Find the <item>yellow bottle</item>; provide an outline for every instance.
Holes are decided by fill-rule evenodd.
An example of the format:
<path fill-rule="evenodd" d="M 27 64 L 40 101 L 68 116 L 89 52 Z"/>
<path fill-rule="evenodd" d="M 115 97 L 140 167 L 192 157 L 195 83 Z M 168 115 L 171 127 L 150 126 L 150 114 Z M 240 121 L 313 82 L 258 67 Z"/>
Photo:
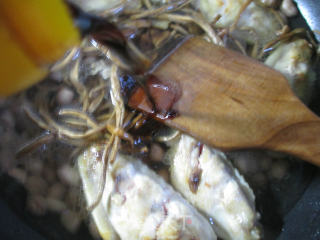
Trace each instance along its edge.
<path fill-rule="evenodd" d="M 78 31 L 74 26 L 68 11 L 62 0 L 0 0 L 0 96 L 6 96 L 26 88 L 40 80 L 46 75 L 48 65 L 56 61 L 63 56 L 66 51 L 79 43 L 80 35 Z"/>

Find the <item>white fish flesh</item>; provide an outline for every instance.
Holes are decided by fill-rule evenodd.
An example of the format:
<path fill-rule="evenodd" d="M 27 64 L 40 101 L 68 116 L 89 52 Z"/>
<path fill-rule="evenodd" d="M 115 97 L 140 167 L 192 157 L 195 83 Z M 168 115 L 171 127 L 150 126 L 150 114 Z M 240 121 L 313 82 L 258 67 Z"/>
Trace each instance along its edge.
<path fill-rule="evenodd" d="M 83 11 L 95 13 L 102 13 L 107 12 L 107 14 L 109 10 L 109 16 L 110 14 L 110 10 L 112 10 L 111 14 L 115 14 L 123 10 L 124 8 L 129 9 L 137 9 L 141 7 L 141 1 L 139 0 L 129 0 L 125 1 L 117 0 L 89 0 L 91 1 L 85 0 L 68 0 L 71 2 L 79 6 Z"/>
<path fill-rule="evenodd" d="M 255 209 L 255 197 L 251 189 L 241 175 L 231 165 L 225 157 L 223 153 L 219 152 L 199 143 L 194 139 L 186 135 L 182 135 L 180 140 L 176 147 L 171 167 L 171 181 L 174 187 L 192 204 L 205 214 L 210 219 L 214 229 L 218 236 L 227 240 L 251 240 L 260 239 L 260 233 L 257 224 L 259 216 Z"/>
<path fill-rule="evenodd" d="M 102 173 L 102 164 L 100 152 L 98 146 L 92 146 L 82 153 L 78 158 L 78 167 L 80 175 L 82 181 L 83 191 L 85 195 L 88 206 L 89 205 L 93 204 L 96 199 L 99 190 Z M 90 213 L 96 225 L 100 235 L 104 240 L 119 240 L 118 235 L 111 224 L 106 211 L 101 201 L 96 208 Z"/>
<path fill-rule="evenodd" d="M 105 220 L 109 221 L 122 240 L 135 240 L 139 239 L 144 240 L 150 239 L 167 240 L 215 240 L 216 236 L 207 219 L 204 217 L 178 193 L 159 176 L 157 175 L 140 161 L 124 155 L 118 154 L 116 161 L 107 175 L 106 186 L 101 203 Z M 90 171 L 82 180 L 85 186 L 87 181 L 94 182 L 97 187 L 99 184 L 99 177 L 96 177 L 96 171 L 101 167 L 99 160 L 101 149 L 97 146 L 93 146 L 85 151 L 80 159 L 87 159 L 82 163 L 84 170 L 79 171 Z M 96 221 L 98 229 L 99 224 Z"/>
<path fill-rule="evenodd" d="M 287 42 L 279 44 L 275 49 L 268 57 L 265 61 L 265 64 L 277 70 L 283 74 L 287 78 L 290 85 L 297 96 L 305 102 L 309 102 L 308 101 L 310 97 L 311 88 L 315 79 L 315 74 L 311 68 L 311 64 L 312 50 L 309 43 L 303 39 L 298 39 L 291 42 Z"/>
<path fill-rule="evenodd" d="M 195 7 L 199 9 L 200 11 L 209 22 L 211 22 L 219 16 L 221 17 L 218 20 L 215 25 L 218 27 L 225 28 L 230 27 L 237 19 L 239 14 L 241 13 L 239 20 L 237 24 L 237 29 L 241 30 L 245 30 L 253 32 L 253 34 L 248 34 L 248 32 L 241 34 L 236 32 L 235 31 L 233 35 L 250 43 L 254 43 L 257 39 L 262 45 L 276 38 L 277 37 L 276 33 L 282 29 L 281 21 L 279 21 L 279 18 L 285 23 L 284 17 L 277 18 L 277 17 L 270 9 L 260 6 L 253 2 L 251 3 L 245 8 L 247 0 L 198 0 L 194 2 Z M 244 8 L 246 9 L 242 12 L 240 11 Z"/>

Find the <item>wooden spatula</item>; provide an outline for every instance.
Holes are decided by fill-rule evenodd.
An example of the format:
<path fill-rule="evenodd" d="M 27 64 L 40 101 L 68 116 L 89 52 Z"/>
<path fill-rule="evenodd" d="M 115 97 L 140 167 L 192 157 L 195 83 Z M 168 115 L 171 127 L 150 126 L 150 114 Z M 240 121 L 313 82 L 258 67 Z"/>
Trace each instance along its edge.
<path fill-rule="evenodd" d="M 320 119 L 313 113 L 295 96 L 283 75 L 250 58 L 233 51 L 211 44 L 199 38 L 192 38 L 188 40 L 155 69 L 153 73 L 161 82 L 179 91 L 179 96 L 171 108 L 178 113 L 176 118 L 163 120 L 167 125 L 176 128 L 193 136 L 208 145 L 224 150 L 229 150 L 245 148 L 262 148 L 284 152 L 295 155 L 320 167 Z"/>

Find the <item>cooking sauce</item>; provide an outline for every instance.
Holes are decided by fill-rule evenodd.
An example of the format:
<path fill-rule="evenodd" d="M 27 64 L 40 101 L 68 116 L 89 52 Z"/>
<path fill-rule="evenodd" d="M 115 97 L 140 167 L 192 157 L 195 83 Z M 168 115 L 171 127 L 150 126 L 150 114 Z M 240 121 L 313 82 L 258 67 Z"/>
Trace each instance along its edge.
<path fill-rule="evenodd" d="M 179 115 L 172 108 L 175 102 L 179 99 L 181 95 L 177 89 L 173 87 L 168 83 L 163 82 L 154 75 L 150 74 L 146 76 L 145 86 L 136 86 L 132 91 L 128 100 L 128 106 L 135 109 L 142 111 L 149 114 L 155 119 L 160 120 L 172 119 Z M 128 82 L 127 84 L 120 84 L 123 86 L 128 86 Z M 124 79 L 130 79 L 128 77 Z"/>

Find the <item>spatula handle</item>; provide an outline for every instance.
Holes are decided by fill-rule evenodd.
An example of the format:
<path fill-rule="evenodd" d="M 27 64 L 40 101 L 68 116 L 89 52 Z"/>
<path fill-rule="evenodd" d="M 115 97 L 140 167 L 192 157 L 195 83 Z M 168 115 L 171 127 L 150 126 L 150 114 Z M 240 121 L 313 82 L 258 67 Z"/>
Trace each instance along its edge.
<path fill-rule="evenodd" d="M 294 124 L 282 130 L 276 134 L 268 141 L 263 145 L 269 149 L 288 153 L 299 157 L 305 160 L 318 166 L 320 166 L 320 122 L 316 117 L 314 121 L 308 121 Z"/>

